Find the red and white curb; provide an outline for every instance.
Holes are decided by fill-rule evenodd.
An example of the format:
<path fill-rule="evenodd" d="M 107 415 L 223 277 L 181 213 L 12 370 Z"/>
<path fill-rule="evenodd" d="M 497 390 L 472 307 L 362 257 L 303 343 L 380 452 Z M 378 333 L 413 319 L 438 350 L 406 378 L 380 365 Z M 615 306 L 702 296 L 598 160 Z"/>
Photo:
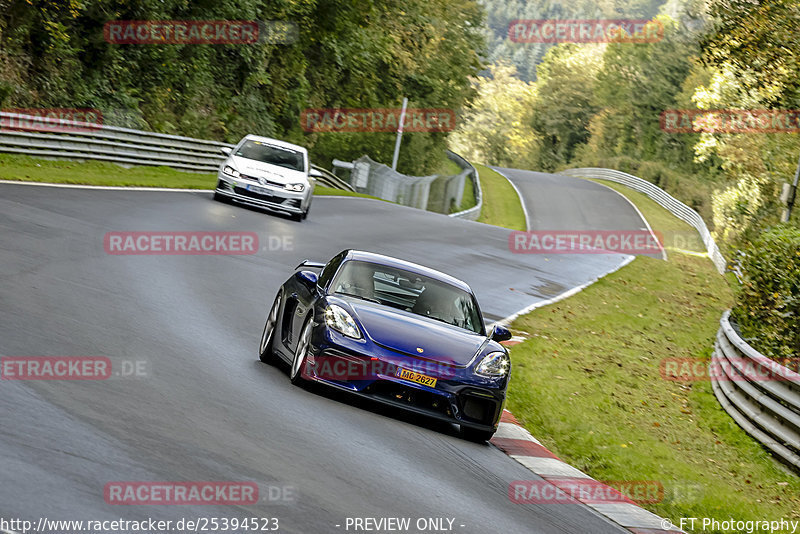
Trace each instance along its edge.
<path fill-rule="evenodd" d="M 498 429 L 490 443 L 501 450 L 546 481 L 562 479 L 581 479 L 592 480 L 592 486 L 606 486 L 601 483 L 593 480 L 590 476 L 562 461 L 546 448 L 522 426 L 509 411 L 504 410 Z M 684 533 L 669 521 L 650 512 L 631 502 L 597 502 L 577 495 L 573 498 L 635 534 L 659 534 Z M 609 492 L 614 492 L 613 488 L 608 487 Z"/>

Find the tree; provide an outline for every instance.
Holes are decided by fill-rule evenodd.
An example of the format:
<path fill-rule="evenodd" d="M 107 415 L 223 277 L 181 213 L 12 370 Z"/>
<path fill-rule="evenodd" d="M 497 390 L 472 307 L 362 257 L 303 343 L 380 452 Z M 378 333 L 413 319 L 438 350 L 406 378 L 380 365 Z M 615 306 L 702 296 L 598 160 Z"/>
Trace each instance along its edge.
<path fill-rule="evenodd" d="M 538 69 L 537 96 L 532 116 L 532 126 L 540 140 L 539 167 L 545 170 L 553 170 L 559 165 L 570 161 L 579 145 L 585 143 L 589 137 L 588 126 L 591 118 L 598 110 L 592 95 L 592 90 L 603 63 L 603 53 L 605 45 L 585 45 L 563 44 L 550 49 Z"/>
<path fill-rule="evenodd" d="M 530 167 L 537 161 L 537 149 L 536 136 L 530 125 L 530 117 L 536 97 L 535 85 L 515 78 L 516 68 L 506 62 L 489 67 L 490 77 L 478 77 L 473 80 L 478 94 L 472 105 L 464 110 L 457 129 L 450 138 L 450 145 L 453 150 L 466 158 L 492 165 Z"/>

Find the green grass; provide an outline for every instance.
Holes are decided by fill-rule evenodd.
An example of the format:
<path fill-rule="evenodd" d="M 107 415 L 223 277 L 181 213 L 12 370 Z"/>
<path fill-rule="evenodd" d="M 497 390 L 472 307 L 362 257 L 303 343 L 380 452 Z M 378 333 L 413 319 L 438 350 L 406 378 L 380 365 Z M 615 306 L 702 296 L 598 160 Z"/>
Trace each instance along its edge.
<path fill-rule="evenodd" d="M 664 485 L 664 500 L 643 506 L 674 521 L 682 517 L 732 518 L 745 520 L 800 519 L 800 479 L 783 468 L 721 409 L 708 382 L 678 383 L 662 379 L 658 364 L 667 357 L 709 358 L 721 312 L 732 304 L 732 291 L 707 258 L 672 251 L 667 262 L 641 256 L 626 267 L 606 277 L 571 298 L 522 316 L 511 327 L 531 334 L 530 338 L 512 349 L 513 372 L 507 408 L 556 455 L 599 480 L 618 481 L 657 480 Z M 646 197 L 626 191 L 656 231 L 686 231 L 685 225 Z"/>
<path fill-rule="evenodd" d="M 441 176 L 451 176 L 456 175 L 461 173 L 462 171 L 461 167 L 448 157 L 444 157 L 435 173 Z"/>
<path fill-rule="evenodd" d="M 473 207 L 477 205 L 472 179 L 468 175 L 465 179 L 464 189 L 462 201 L 461 203 L 454 212 L 458 212 L 466 210 Z"/>
<path fill-rule="evenodd" d="M 483 198 L 483 204 L 478 222 L 489 224 L 515 230 L 526 230 L 525 215 L 518 195 L 507 179 L 484 165 L 474 164 L 479 174 Z"/>
<path fill-rule="evenodd" d="M 100 186 L 126 186 L 198 189 L 214 189 L 216 182 L 216 174 L 183 172 L 167 167 L 158 167 L 140 166 L 127 168 L 111 163 L 92 161 L 83 162 L 60 160 L 55 161 L 19 155 L 0 154 L 0 179 L 9 180 L 52 183 L 93 185 Z M 373 198 L 368 195 L 317 185 L 313 194 L 323 195 L 351 196 Z"/>

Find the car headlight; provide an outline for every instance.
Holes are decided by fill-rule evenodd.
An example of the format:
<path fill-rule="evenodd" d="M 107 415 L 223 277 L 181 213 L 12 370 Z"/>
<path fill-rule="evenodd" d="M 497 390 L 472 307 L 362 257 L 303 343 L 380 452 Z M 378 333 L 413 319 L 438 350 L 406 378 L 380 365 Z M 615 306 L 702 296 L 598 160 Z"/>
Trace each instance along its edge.
<path fill-rule="evenodd" d="M 477 366 L 475 370 L 476 374 L 487 377 L 496 378 L 502 377 L 508 374 L 510 367 L 510 360 L 507 354 L 503 352 L 493 352 L 486 355 Z"/>
<path fill-rule="evenodd" d="M 223 169 L 223 173 L 234 177 L 238 177 L 240 176 L 240 172 L 234 169 L 233 167 L 229 166 L 225 166 Z"/>
<path fill-rule="evenodd" d="M 329 304 L 325 311 L 325 321 L 328 326 L 346 336 L 359 340 L 362 336 L 360 331 L 353 318 L 346 310 L 339 306 L 334 304 Z"/>
<path fill-rule="evenodd" d="M 285 189 L 290 190 L 288 191 L 302 192 L 305 188 L 305 184 L 301 183 L 291 183 L 285 185 Z"/>

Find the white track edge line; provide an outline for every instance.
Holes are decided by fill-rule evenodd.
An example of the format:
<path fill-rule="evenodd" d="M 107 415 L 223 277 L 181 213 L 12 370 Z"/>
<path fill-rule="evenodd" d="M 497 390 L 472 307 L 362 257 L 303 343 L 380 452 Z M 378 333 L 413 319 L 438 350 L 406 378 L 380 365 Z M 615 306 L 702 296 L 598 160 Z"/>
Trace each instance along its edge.
<path fill-rule="evenodd" d="M 530 231 L 530 222 L 529 213 L 526 205 L 520 191 L 514 183 L 509 179 L 507 175 L 500 171 L 495 167 L 488 167 L 492 170 L 506 179 L 515 191 L 519 199 L 522 208 L 524 213 L 526 226 L 525 232 Z"/>
<path fill-rule="evenodd" d="M 649 223 L 640 210 L 627 196 L 606 184 L 596 181 L 600 179 L 591 180 L 579 177 L 582 179 L 593 182 L 614 192 L 623 198 L 632 206 L 646 226 L 649 232 L 655 241 L 658 242 L 657 236 L 656 236 Z M 662 244 L 661 249 L 662 260 L 666 261 L 668 260 L 665 247 Z"/>

